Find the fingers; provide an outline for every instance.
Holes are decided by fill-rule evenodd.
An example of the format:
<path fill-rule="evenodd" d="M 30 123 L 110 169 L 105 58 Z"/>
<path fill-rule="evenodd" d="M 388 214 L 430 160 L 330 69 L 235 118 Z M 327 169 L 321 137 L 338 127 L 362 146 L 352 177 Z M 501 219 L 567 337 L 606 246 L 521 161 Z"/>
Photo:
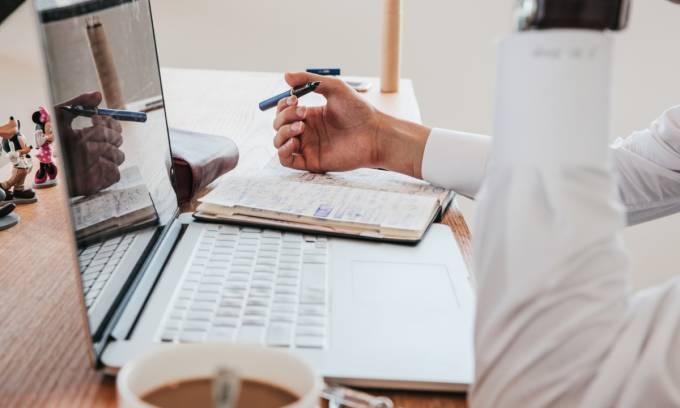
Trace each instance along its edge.
<path fill-rule="evenodd" d="M 92 121 L 93 125 L 98 126 L 102 126 L 107 127 L 119 133 L 122 132 L 122 127 L 119 121 L 107 116 L 96 115 L 92 117 Z"/>
<path fill-rule="evenodd" d="M 274 146 L 278 149 L 290 139 L 300 135 L 304 132 L 305 126 L 304 122 L 297 121 L 291 124 L 287 124 L 280 127 L 274 139 Z"/>
<path fill-rule="evenodd" d="M 99 159 L 103 158 L 112 163 L 118 166 L 122 164 L 125 160 L 125 156 L 123 152 L 117 148 L 108 143 L 96 142 L 86 142 L 86 149 L 88 156 Z"/>
<path fill-rule="evenodd" d="M 273 126 L 275 130 L 279 130 L 279 128 L 285 124 L 291 123 L 300 120 L 304 120 L 307 112 L 307 108 L 303 106 L 289 106 L 278 114 L 275 118 Z"/>
<path fill-rule="evenodd" d="M 120 180 L 120 172 L 117 165 L 102 157 L 100 157 L 91 167 L 86 170 L 86 174 L 79 178 L 81 185 L 78 192 L 78 195 L 90 195 L 95 193 L 116 183 Z"/>
<path fill-rule="evenodd" d="M 82 142 L 99 142 L 108 143 L 116 147 L 120 147 L 123 142 L 122 134 L 108 127 L 100 126 L 94 126 L 92 127 L 84 128 L 81 133 L 82 135 Z"/>
<path fill-rule="evenodd" d="M 285 73 L 285 80 L 292 88 L 313 81 L 319 81 L 320 83 L 314 92 L 327 96 L 335 92 L 350 89 L 341 79 L 304 72 L 298 72 L 294 73 Z"/>
<path fill-rule="evenodd" d="M 298 98 L 293 95 L 291 96 L 283 99 L 278 102 L 277 107 L 277 114 L 283 110 L 290 106 L 296 106 L 298 102 Z"/>
<path fill-rule="evenodd" d="M 278 156 L 280 161 L 282 165 L 299 170 L 306 170 L 306 160 L 304 156 L 298 153 L 300 146 L 300 142 L 298 138 L 291 138 L 282 146 L 278 150 Z"/>

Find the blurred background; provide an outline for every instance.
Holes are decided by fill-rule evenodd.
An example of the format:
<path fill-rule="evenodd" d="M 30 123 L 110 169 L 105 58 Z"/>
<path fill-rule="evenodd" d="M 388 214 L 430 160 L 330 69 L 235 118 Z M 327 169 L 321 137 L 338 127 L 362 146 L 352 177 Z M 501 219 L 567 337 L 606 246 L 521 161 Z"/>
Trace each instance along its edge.
<path fill-rule="evenodd" d="M 381 1 L 351 0 L 242 1 L 232 0 L 152 0 L 152 4 L 161 66 L 190 68 L 268 71 L 303 70 L 308 67 L 340 67 L 345 75 L 378 76 L 380 68 Z M 428 125 L 488 134 L 491 130 L 495 76 L 495 45 L 497 40 L 512 29 L 513 0 L 430 0 L 426 1 L 404 0 L 402 75 L 413 80 L 423 119 Z M 616 35 L 611 124 L 611 138 L 628 135 L 632 130 L 645 127 L 665 109 L 680 102 L 680 55 L 677 51 L 677 40 L 680 36 L 680 7 L 663 0 L 633 0 L 631 20 L 627 31 Z M 25 122 L 27 133 L 32 133 L 31 113 L 48 101 L 36 21 L 29 0 L 0 25 L 0 123 L 5 123 L 10 114 Z M 634 286 L 640 288 L 664 281 L 680 272 L 680 215 L 626 229 L 624 236 L 632 258 Z M 459 199 L 469 224 L 474 225 L 475 205 L 471 200 Z"/>

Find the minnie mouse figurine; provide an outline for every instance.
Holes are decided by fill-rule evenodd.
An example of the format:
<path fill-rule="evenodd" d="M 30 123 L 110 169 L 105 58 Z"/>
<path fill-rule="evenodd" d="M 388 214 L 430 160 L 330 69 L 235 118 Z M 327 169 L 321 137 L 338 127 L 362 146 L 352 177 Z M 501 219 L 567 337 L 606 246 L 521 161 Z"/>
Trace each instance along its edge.
<path fill-rule="evenodd" d="M 44 107 L 39 107 L 39 110 L 33 113 L 32 120 L 36 125 L 34 134 L 36 145 L 38 148 L 38 152 L 36 156 L 40 162 L 40 166 L 38 170 L 35 174 L 34 183 L 36 188 L 44 188 L 53 186 L 57 184 L 56 175 L 57 177 L 57 166 L 54 164 L 51 146 L 54 140 L 54 136 L 52 126 L 50 115 Z"/>

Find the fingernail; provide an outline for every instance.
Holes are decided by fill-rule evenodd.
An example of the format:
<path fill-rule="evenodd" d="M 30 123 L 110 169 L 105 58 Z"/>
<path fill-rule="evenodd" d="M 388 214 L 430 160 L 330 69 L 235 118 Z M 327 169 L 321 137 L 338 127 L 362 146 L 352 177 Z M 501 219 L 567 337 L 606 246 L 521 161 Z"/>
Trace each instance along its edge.
<path fill-rule="evenodd" d="M 295 122 L 292 126 L 292 130 L 297 132 L 301 130 L 302 126 L 302 122 Z"/>
<path fill-rule="evenodd" d="M 287 104 L 290 106 L 294 105 L 297 99 L 297 97 L 295 96 L 290 96 L 287 101 Z"/>
<path fill-rule="evenodd" d="M 302 106 L 301 106 L 297 108 L 296 112 L 298 117 L 303 118 L 305 117 L 306 112 L 306 108 Z"/>

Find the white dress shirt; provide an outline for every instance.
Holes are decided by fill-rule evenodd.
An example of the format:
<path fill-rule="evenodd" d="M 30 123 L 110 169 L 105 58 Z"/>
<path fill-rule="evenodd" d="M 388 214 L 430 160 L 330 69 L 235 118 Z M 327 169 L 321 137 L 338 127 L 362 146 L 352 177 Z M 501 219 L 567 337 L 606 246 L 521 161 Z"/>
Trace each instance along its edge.
<path fill-rule="evenodd" d="M 607 144 L 607 134 L 597 141 L 566 143 L 570 154 L 547 152 L 534 157 L 494 146 L 488 137 L 438 129 L 432 130 L 425 149 L 422 171 L 424 179 L 471 197 L 479 194 L 478 217 L 474 234 L 474 271 L 479 285 L 475 334 L 476 380 L 470 394 L 471 406 L 494 407 L 506 406 L 667 407 L 680 406 L 680 278 L 634 295 L 629 288 L 629 262 L 620 235 L 627 214 L 628 223 L 642 222 L 680 211 L 680 106 L 667 110 L 651 127 L 615 141 L 608 153 L 578 152 L 586 145 Z"/>

